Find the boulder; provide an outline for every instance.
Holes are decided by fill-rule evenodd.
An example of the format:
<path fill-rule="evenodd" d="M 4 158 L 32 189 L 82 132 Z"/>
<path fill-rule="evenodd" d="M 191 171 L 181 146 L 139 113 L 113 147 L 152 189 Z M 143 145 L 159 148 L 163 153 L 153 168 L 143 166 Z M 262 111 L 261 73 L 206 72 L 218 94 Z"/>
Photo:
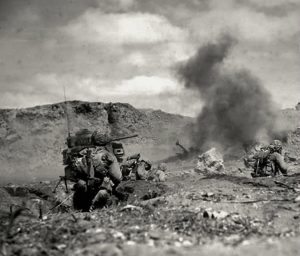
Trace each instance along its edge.
<path fill-rule="evenodd" d="M 211 148 L 211 149 L 202 154 L 198 156 L 197 168 L 196 169 L 200 171 L 207 172 L 220 172 L 224 171 L 224 167 L 223 163 L 224 163 L 222 155 L 220 152 L 218 152 L 216 148 Z"/>

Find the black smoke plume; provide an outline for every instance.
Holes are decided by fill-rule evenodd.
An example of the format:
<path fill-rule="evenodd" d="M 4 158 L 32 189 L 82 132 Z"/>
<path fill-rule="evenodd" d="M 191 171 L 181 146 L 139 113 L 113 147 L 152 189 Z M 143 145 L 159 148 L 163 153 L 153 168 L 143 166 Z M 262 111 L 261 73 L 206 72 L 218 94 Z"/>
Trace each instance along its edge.
<path fill-rule="evenodd" d="M 214 146 L 221 146 L 222 149 L 246 147 L 255 142 L 258 141 L 259 137 L 269 138 L 276 134 L 274 125 L 276 117 L 275 110 L 270 94 L 264 89 L 259 80 L 252 75 L 248 70 L 242 70 L 226 71 L 224 65 L 224 61 L 237 41 L 230 36 L 226 35 L 221 37 L 217 43 L 210 43 L 200 48 L 195 55 L 179 68 L 179 75 L 184 83 L 186 88 L 196 90 L 199 94 L 200 100 L 205 103 L 191 131 L 191 140 L 198 149 L 205 150 L 209 147 Z"/>

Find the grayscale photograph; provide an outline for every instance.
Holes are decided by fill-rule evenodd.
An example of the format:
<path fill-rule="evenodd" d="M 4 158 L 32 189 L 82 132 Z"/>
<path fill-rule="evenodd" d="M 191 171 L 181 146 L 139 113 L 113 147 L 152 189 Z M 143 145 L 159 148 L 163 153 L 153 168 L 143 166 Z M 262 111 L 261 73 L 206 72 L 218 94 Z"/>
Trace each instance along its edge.
<path fill-rule="evenodd" d="M 300 256 L 300 0 L 0 0 L 0 256 L 165 256 L 226 256 L 230 255 L 253 256 Z"/>

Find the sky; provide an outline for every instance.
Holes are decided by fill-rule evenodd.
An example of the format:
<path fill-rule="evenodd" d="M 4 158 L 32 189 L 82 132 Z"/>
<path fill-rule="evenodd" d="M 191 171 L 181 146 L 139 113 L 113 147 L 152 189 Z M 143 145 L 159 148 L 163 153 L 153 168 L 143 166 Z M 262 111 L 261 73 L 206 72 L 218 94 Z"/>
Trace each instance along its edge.
<path fill-rule="evenodd" d="M 231 33 L 238 41 L 224 64 L 230 69 L 248 69 L 260 80 L 262 84 L 271 94 L 280 108 L 293 107 L 300 101 L 300 0 L 136 0 L 0 0 L 0 108 L 19 108 L 64 101 L 64 86 L 68 100 L 78 100 L 108 102 L 127 102 L 138 108 L 146 108 L 161 109 L 168 112 L 194 116 L 201 107 L 201 101 L 194 92 L 185 89 L 177 74 L 177 67 L 194 54 L 198 48 L 210 42 L 215 42 L 223 33 Z"/>

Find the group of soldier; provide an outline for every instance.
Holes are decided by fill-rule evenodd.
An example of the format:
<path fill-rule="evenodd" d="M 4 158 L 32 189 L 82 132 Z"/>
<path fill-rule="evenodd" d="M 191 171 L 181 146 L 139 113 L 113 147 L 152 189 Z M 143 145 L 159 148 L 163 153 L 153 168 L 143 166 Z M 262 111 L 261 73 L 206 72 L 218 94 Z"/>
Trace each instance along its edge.
<path fill-rule="evenodd" d="M 151 163 L 140 159 L 140 154 L 136 154 L 124 159 L 124 149 L 121 143 L 114 142 L 102 134 L 95 134 L 91 135 L 85 131 L 75 136 L 75 144 L 70 136 L 68 141 L 67 139 L 68 148 L 63 152 L 65 168 L 65 174 L 67 179 L 75 181 L 73 200 L 73 204 L 75 209 L 86 211 L 92 211 L 97 208 L 101 208 L 111 204 L 112 195 L 120 201 L 125 201 L 129 198 L 127 193 L 119 191 L 118 187 L 122 181 L 130 179 L 164 181 L 166 180 L 166 167 L 163 163 L 156 168 L 152 168 Z M 275 140 L 269 145 L 255 147 L 244 159 L 245 166 L 252 169 L 251 177 L 274 176 L 280 173 L 287 176 L 287 165 L 282 154 L 282 144 L 279 140 Z"/>

